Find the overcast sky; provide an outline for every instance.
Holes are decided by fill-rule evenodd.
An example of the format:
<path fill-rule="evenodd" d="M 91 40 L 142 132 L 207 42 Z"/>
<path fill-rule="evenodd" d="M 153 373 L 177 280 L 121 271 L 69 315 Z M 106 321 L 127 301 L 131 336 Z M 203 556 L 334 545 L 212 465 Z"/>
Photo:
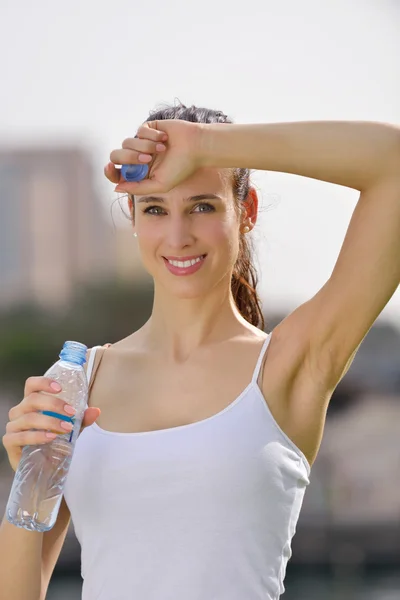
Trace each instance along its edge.
<path fill-rule="evenodd" d="M 273 0 L 202 0 L 198 3 L 179 0 L 154 0 L 145 4 L 131 1 L 72 0 L 62 3 L 49 0 L 0 0 L 0 51 L 1 55 L 0 110 L 0 144 L 79 143 L 92 153 L 97 185 L 107 218 L 111 221 L 109 207 L 115 198 L 111 184 L 103 180 L 102 170 L 110 152 L 126 137 L 134 135 L 138 126 L 159 103 L 179 101 L 222 110 L 239 123 L 320 119 L 361 119 L 400 123 L 400 0 Z M 261 214 L 255 237 L 261 280 L 261 290 L 266 311 L 288 311 L 313 296 L 330 275 L 358 196 L 354 190 L 285 174 L 258 172 L 255 178 L 261 201 Z M 400 325 L 400 294 L 399 289 L 381 316 Z"/>

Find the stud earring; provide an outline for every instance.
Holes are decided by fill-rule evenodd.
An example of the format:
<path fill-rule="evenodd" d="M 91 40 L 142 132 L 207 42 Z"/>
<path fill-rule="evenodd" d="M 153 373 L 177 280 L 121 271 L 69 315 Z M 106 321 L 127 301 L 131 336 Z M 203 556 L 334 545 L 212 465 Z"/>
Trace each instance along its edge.
<path fill-rule="evenodd" d="M 133 234 L 134 237 L 137 237 L 137 233 L 135 231 Z"/>
<path fill-rule="evenodd" d="M 250 229 L 250 227 L 246 225 L 246 226 L 243 227 L 243 233 L 245 234 L 249 233 Z"/>

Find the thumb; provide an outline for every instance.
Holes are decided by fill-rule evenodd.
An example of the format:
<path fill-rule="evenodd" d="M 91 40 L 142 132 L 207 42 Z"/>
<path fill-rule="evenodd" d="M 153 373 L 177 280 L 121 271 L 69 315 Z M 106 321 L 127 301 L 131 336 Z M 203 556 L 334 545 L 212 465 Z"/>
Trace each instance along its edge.
<path fill-rule="evenodd" d="M 99 408 L 94 407 L 90 407 L 85 410 L 84 417 L 82 423 L 82 429 L 89 426 L 93 424 L 99 416 L 101 412 Z"/>
<path fill-rule="evenodd" d="M 134 195 L 146 195 L 160 193 L 164 193 L 168 192 L 172 188 L 172 184 L 162 183 L 156 179 L 155 179 L 154 175 L 151 177 L 143 180 L 139 182 L 126 182 L 124 181 L 120 183 L 115 187 L 114 191 Z"/>

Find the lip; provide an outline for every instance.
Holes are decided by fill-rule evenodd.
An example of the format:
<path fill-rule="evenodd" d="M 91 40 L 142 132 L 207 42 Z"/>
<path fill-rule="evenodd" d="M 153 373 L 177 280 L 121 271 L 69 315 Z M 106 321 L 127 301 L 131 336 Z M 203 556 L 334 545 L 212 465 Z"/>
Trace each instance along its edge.
<path fill-rule="evenodd" d="M 198 271 L 203 265 L 207 255 L 193 255 L 195 256 L 175 257 L 163 257 L 164 262 L 168 270 L 173 274 L 179 276 L 185 276 L 190 275 Z M 202 257 L 204 257 L 200 261 L 194 264 L 187 267 L 178 267 L 168 262 L 169 260 L 182 261 L 187 260 L 191 260 Z"/>

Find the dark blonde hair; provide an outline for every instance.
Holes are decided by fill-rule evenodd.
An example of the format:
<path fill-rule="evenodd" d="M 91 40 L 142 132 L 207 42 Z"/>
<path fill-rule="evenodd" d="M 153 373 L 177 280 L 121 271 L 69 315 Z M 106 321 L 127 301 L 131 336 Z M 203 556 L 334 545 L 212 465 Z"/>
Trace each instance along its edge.
<path fill-rule="evenodd" d="M 258 280 L 257 275 L 252 259 L 252 252 L 248 236 L 241 234 L 239 241 L 239 250 L 232 274 L 231 289 L 237 307 L 242 316 L 253 325 L 264 329 L 265 325 L 259 297 L 256 290 Z M 146 121 L 150 121 L 170 119 L 176 119 L 199 123 L 234 123 L 229 117 L 220 111 L 193 106 L 188 107 L 180 103 L 173 106 L 167 105 L 150 113 Z M 241 210 L 248 196 L 250 187 L 250 169 L 233 168 L 233 190 L 238 209 Z"/>

